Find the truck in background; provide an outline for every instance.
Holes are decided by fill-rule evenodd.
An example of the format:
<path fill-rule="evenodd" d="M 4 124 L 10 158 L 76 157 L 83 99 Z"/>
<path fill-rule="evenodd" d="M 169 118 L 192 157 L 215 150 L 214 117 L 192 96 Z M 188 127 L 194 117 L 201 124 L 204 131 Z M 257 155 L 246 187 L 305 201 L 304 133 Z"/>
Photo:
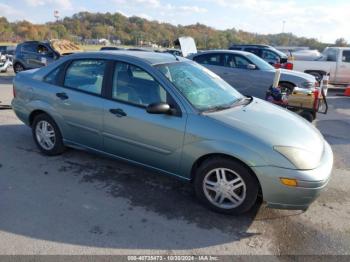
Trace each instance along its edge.
<path fill-rule="evenodd" d="M 316 77 L 317 80 L 321 81 L 324 75 L 329 74 L 329 83 L 337 85 L 346 85 L 350 84 L 350 47 L 328 47 L 322 52 L 322 56 L 312 61 L 293 60 L 293 69 L 302 72 L 310 74 Z"/>

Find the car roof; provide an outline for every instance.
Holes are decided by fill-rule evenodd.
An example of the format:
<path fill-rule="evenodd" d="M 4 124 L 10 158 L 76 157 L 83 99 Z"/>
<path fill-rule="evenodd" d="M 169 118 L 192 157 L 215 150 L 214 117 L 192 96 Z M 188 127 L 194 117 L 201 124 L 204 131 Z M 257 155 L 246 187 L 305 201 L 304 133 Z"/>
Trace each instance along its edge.
<path fill-rule="evenodd" d="M 244 51 L 236 50 L 223 50 L 219 49 L 221 50 L 206 50 L 199 52 L 195 54 L 192 55 L 194 56 L 206 54 L 219 53 L 229 53 L 236 54 L 247 55 L 251 55 L 252 53 Z"/>
<path fill-rule="evenodd" d="M 272 46 L 260 44 L 233 44 L 229 47 L 258 47 L 263 48 L 261 47 L 266 48 L 271 48 Z"/>
<path fill-rule="evenodd" d="M 181 61 L 188 61 L 187 59 L 168 53 L 161 53 L 153 52 L 120 50 L 104 50 L 103 52 L 99 51 L 100 52 L 84 52 L 70 55 L 69 57 L 80 58 L 91 58 L 91 57 L 115 59 L 120 58 L 129 58 L 136 59 L 145 63 L 152 65 L 158 64 L 171 63 Z"/>

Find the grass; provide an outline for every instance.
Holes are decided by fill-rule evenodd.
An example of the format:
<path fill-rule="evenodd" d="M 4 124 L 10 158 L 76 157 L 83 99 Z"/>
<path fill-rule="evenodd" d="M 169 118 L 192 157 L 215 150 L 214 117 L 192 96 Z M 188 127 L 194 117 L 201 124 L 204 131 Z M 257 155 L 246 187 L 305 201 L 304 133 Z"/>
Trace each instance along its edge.
<path fill-rule="evenodd" d="M 17 43 L 7 42 L 0 42 L 0 46 L 6 45 L 7 46 L 13 46 L 17 45 Z"/>
<path fill-rule="evenodd" d="M 78 45 L 85 51 L 96 51 L 100 50 L 100 48 L 104 45 Z"/>
<path fill-rule="evenodd" d="M 100 50 L 101 47 L 103 47 L 103 45 L 78 45 L 85 51 L 96 51 Z M 7 42 L 0 42 L 0 46 L 4 45 L 9 46 L 13 46 L 17 45 L 17 43 Z"/>

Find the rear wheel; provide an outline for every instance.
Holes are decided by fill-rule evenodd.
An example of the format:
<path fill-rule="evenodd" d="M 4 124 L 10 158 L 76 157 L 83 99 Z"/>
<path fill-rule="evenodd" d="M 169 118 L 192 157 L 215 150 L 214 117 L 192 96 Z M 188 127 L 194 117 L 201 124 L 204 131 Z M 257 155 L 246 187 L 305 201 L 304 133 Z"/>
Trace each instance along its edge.
<path fill-rule="evenodd" d="M 39 149 L 45 154 L 51 156 L 58 155 L 63 152 L 65 148 L 63 142 L 61 133 L 57 125 L 51 117 L 46 114 L 39 114 L 34 120 L 32 127 L 32 132 L 34 140 Z"/>
<path fill-rule="evenodd" d="M 304 111 L 300 113 L 300 117 L 301 116 L 305 119 L 310 122 L 313 122 L 314 120 L 314 116 L 311 112 L 307 111 Z"/>
<path fill-rule="evenodd" d="M 243 165 L 233 160 L 222 158 L 213 158 L 206 161 L 197 169 L 194 181 L 195 191 L 198 198 L 207 206 L 213 210 L 221 213 L 230 214 L 238 214 L 243 213 L 251 209 L 257 199 L 259 188 L 256 177 Z"/>
<path fill-rule="evenodd" d="M 14 71 L 16 74 L 20 72 L 25 70 L 23 65 L 20 63 L 16 63 L 13 68 L 14 68 Z"/>

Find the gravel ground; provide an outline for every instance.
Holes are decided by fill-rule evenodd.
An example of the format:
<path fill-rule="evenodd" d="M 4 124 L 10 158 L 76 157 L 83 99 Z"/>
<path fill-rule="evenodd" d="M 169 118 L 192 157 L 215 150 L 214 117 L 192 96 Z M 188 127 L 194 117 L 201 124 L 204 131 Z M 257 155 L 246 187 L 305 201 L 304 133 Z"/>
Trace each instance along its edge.
<path fill-rule="evenodd" d="M 126 163 L 71 149 L 61 156 L 55 157 L 46 157 L 40 154 L 35 146 L 31 136 L 31 130 L 20 122 L 11 110 L 0 110 L 0 254 L 173 254 L 305 254 L 350 254 L 350 98 L 337 96 L 331 91 L 329 95 L 330 111 L 328 115 L 320 115 L 315 124 L 332 146 L 335 156 L 335 164 L 332 178 L 328 186 L 306 212 L 268 209 L 263 203 L 258 203 L 250 213 L 235 217 L 216 214 L 202 207 L 195 198 L 190 185 L 177 180 L 136 167 Z M 10 103 L 12 92 L 11 82 L 12 74 L 0 74 L 0 100 L 3 104 Z"/>

